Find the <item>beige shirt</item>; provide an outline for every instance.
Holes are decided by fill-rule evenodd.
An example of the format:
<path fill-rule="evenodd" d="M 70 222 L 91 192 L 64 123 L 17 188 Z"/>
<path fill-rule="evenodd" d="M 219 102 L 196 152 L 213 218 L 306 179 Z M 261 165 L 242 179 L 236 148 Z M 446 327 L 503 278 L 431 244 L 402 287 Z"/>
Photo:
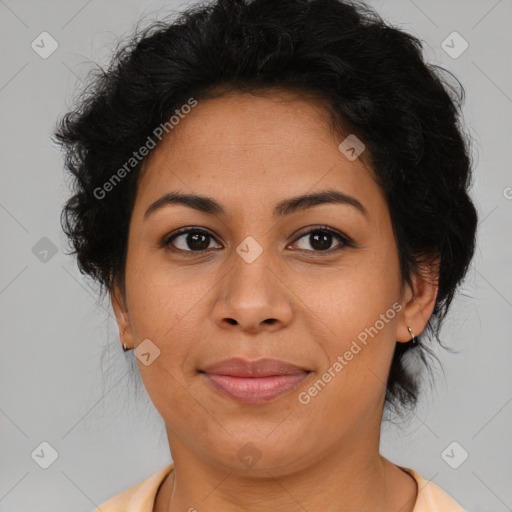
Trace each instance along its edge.
<path fill-rule="evenodd" d="M 92 512 L 153 512 L 154 504 L 158 488 L 165 478 L 173 470 L 173 462 L 166 466 L 141 482 L 113 497 L 98 507 Z M 467 512 L 442 490 L 437 485 L 422 478 L 419 474 L 412 470 L 407 468 L 402 468 L 414 477 L 418 486 L 418 495 L 413 512 Z"/>

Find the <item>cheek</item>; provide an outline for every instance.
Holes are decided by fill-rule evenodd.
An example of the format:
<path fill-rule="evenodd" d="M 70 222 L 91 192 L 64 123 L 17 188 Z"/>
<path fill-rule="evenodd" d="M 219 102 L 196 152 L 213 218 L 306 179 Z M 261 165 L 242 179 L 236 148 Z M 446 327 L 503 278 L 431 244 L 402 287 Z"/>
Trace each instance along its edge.
<path fill-rule="evenodd" d="M 127 263 L 127 289 L 130 311 L 130 320 L 136 345 L 149 338 L 158 348 L 160 354 L 151 365 L 147 366 L 138 361 L 141 377 L 157 409 L 163 414 L 163 408 L 179 404 L 181 399 L 185 402 L 190 401 L 190 395 L 182 395 L 181 390 L 189 385 L 187 380 L 191 374 L 191 361 L 195 360 L 199 346 L 206 341 L 201 333 L 204 325 L 208 322 L 208 310 L 204 304 L 220 279 L 212 271 L 204 270 L 202 276 L 190 267 L 186 269 L 177 269 L 160 263 L 154 264 L 142 264 L 144 259 L 139 257 L 139 261 L 133 260 Z"/>
<path fill-rule="evenodd" d="M 337 404 L 336 410 L 347 408 L 361 415 L 382 399 L 396 341 L 397 320 L 402 307 L 399 301 L 400 281 L 397 262 L 393 257 L 388 260 L 377 254 L 372 257 L 361 258 L 361 262 L 339 268 L 319 286 L 309 289 L 307 303 L 310 319 L 317 318 L 313 331 L 317 333 L 315 340 L 327 356 L 318 376 L 321 381 L 304 398 L 305 402 L 310 398 L 329 408 L 329 403 Z M 312 398 L 317 395 L 323 398 Z"/>
<path fill-rule="evenodd" d="M 339 345 L 343 346 L 379 321 L 378 328 L 384 336 L 392 335 L 400 294 L 400 281 L 396 261 L 387 261 L 377 256 L 363 255 L 359 261 L 355 259 L 349 264 L 333 268 L 331 272 L 318 275 L 309 283 L 301 284 L 304 305 L 320 319 L 335 348 Z M 380 321 L 381 315 L 385 315 L 384 324 Z"/>
<path fill-rule="evenodd" d="M 208 284 L 201 279 L 195 278 L 193 274 L 184 269 L 174 267 L 152 256 L 145 257 L 142 252 L 131 255 L 127 260 L 127 291 L 130 310 L 130 320 L 137 336 L 137 341 L 147 338 L 153 339 L 162 344 L 173 338 L 175 330 L 179 330 L 190 321 L 187 317 L 208 290 Z"/>
<path fill-rule="evenodd" d="M 165 273 L 156 269 L 146 268 L 144 272 L 134 276 L 131 283 L 130 318 L 136 345 L 148 338 L 158 348 L 159 352 L 156 358 L 148 365 L 137 359 L 140 375 L 151 401 L 162 417 L 166 419 L 166 423 L 174 425 L 185 425 L 189 422 L 197 420 L 197 411 L 193 412 L 190 393 L 186 390 L 188 386 L 183 373 L 183 366 L 195 348 L 194 340 L 197 336 L 198 330 L 197 320 L 194 316 L 194 305 L 199 305 L 202 294 L 196 293 L 193 286 L 181 287 L 169 279 L 169 272 Z"/>
<path fill-rule="evenodd" d="M 396 321 L 396 311 L 390 303 L 387 307 L 368 307 L 364 310 L 346 311 L 331 315 L 334 335 L 329 330 L 329 335 L 315 340 L 321 345 L 327 361 L 318 370 L 315 380 L 297 398 L 300 405 L 297 412 L 306 424 L 309 417 L 324 417 L 323 435 L 343 436 L 368 424 L 377 424 L 381 405 L 384 401 L 387 378 L 395 345 Z M 376 421 L 367 421 L 371 417 Z"/>

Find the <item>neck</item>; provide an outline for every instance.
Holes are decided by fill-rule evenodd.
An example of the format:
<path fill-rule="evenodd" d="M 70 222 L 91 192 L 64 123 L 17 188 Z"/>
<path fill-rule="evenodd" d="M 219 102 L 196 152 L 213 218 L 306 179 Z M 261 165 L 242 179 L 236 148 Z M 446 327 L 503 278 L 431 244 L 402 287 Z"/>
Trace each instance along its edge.
<path fill-rule="evenodd" d="M 331 512 L 346 512 L 355 510 L 373 512 L 393 510 L 412 512 L 417 494 L 417 487 L 414 479 L 381 456 L 363 452 L 357 448 L 350 451 L 331 453 L 313 464 L 293 472 L 282 473 L 270 469 L 259 473 L 258 476 L 244 474 L 207 464 L 201 459 L 196 459 L 192 453 L 173 450 L 174 469 L 166 479 L 157 495 L 154 512 L 171 512 L 206 509 L 210 512 L 234 512 L 242 509 L 248 512 L 279 510 L 283 512 L 301 510 Z"/>

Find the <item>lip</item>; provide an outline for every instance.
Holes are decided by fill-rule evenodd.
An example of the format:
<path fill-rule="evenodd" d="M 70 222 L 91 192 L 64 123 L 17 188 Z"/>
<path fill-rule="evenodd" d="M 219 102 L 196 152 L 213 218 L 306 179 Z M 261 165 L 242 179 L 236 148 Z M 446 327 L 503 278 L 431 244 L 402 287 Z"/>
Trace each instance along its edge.
<path fill-rule="evenodd" d="M 287 375 L 296 374 L 305 371 L 309 371 L 308 369 L 277 359 L 264 358 L 252 361 L 237 357 L 225 359 L 206 367 L 200 371 L 208 374 L 225 375 L 236 377 L 266 377 L 280 375 Z"/>
<path fill-rule="evenodd" d="M 214 389 L 239 402 L 255 404 L 268 402 L 295 389 L 311 372 L 306 369 L 281 360 L 264 358 L 254 361 L 249 361 L 242 358 L 230 358 L 206 367 L 201 371 L 201 375 L 212 385 Z"/>

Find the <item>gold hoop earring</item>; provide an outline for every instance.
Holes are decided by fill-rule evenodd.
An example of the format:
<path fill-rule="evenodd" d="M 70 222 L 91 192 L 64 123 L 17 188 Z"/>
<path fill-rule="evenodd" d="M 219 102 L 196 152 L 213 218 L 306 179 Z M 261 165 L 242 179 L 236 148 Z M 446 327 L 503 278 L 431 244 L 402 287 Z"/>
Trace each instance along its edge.
<path fill-rule="evenodd" d="M 122 347 L 124 352 L 128 352 L 127 351 L 131 350 L 131 348 L 128 348 L 126 344 L 127 343 L 123 343 Z M 123 334 L 124 336 L 125 331 L 124 329 L 120 336 L 122 338 Z"/>

